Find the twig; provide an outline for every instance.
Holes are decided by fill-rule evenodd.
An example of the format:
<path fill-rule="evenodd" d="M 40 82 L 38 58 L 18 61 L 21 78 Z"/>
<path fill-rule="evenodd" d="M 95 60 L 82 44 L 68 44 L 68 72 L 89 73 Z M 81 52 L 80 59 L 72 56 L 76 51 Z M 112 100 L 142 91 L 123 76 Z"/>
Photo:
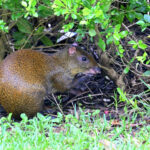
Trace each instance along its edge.
<path fill-rule="evenodd" d="M 62 110 L 57 102 L 57 101 L 53 93 L 52 92 L 52 96 L 59 109 L 60 111 L 63 115 L 64 117 L 64 114 Z"/>
<path fill-rule="evenodd" d="M 64 107 L 70 103 L 72 103 L 72 102 L 80 100 L 85 98 L 89 98 L 89 96 L 84 96 L 82 97 L 73 99 L 67 102 L 64 106 Z M 99 96 L 104 94 L 100 93 L 98 94 L 93 94 L 91 95 L 90 93 L 90 97 L 94 97 Z"/>

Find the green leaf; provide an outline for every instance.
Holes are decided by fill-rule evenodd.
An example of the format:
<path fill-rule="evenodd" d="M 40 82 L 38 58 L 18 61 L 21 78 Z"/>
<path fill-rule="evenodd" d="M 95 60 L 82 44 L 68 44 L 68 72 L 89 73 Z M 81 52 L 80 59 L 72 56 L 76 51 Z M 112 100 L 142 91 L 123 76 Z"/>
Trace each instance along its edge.
<path fill-rule="evenodd" d="M 143 15 L 144 14 L 140 13 L 135 12 L 135 17 L 139 20 L 143 19 Z"/>
<path fill-rule="evenodd" d="M 85 8 L 81 11 L 83 12 L 83 16 L 88 16 L 91 12 L 91 10 L 87 8 Z"/>
<path fill-rule="evenodd" d="M 127 18 L 130 22 L 134 22 L 133 21 L 135 18 L 135 12 L 129 12 L 129 14 L 128 12 L 126 16 Z"/>
<path fill-rule="evenodd" d="M 109 21 L 107 19 L 105 22 L 104 20 L 102 24 L 101 25 L 102 29 L 105 29 L 103 30 L 107 29 L 108 25 L 109 27 Z"/>
<path fill-rule="evenodd" d="M 125 38 L 128 34 L 128 31 L 123 31 L 119 33 L 119 34 L 121 38 Z"/>
<path fill-rule="evenodd" d="M 132 59 L 131 57 L 130 64 L 135 60 L 134 56 Z"/>
<path fill-rule="evenodd" d="M 83 20 L 78 23 L 81 25 L 87 25 L 88 22 L 84 20 Z"/>
<path fill-rule="evenodd" d="M 147 52 L 144 52 L 143 56 L 145 59 L 145 61 L 147 56 L 148 56 Z"/>
<path fill-rule="evenodd" d="M 121 25 L 122 24 L 117 24 L 115 27 L 115 32 L 119 33 L 118 32 L 120 31 Z"/>
<path fill-rule="evenodd" d="M 32 9 L 33 8 L 36 6 L 37 2 L 37 0 L 29 0 L 29 5 Z"/>
<path fill-rule="evenodd" d="M 0 20 L 0 30 L 5 31 L 3 32 L 8 32 L 8 26 L 4 26 L 7 24 L 2 20 Z"/>
<path fill-rule="evenodd" d="M 12 20 L 16 20 L 19 19 L 24 15 L 26 14 L 23 12 L 17 12 L 19 13 L 13 12 L 11 16 Z"/>
<path fill-rule="evenodd" d="M 98 10 L 94 12 L 96 17 L 98 18 L 99 17 L 102 19 L 104 19 L 104 15 L 102 10 Z"/>
<path fill-rule="evenodd" d="M 18 49 L 19 49 L 23 46 L 26 41 L 26 37 L 25 37 L 21 39 L 16 41 L 15 44 L 15 48 Z M 28 44 L 28 43 L 27 42 L 27 44 Z M 25 47 L 26 47 L 26 46 L 25 45 Z"/>
<path fill-rule="evenodd" d="M 148 70 L 142 74 L 145 76 L 150 76 L 150 70 Z"/>
<path fill-rule="evenodd" d="M 142 39 L 141 41 L 140 39 L 138 43 L 139 45 L 138 44 L 139 48 L 142 48 L 140 49 L 145 50 L 147 47 L 147 45 L 143 43 Z"/>
<path fill-rule="evenodd" d="M 145 24 L 145 22 L 141 20 L 140 20 L 135 23 L 141 26 L 144 26 Z"/>
<path fill-rule="evenodd" d="M 77 18 L 76 14 L 71 14 L 71 16 L 73 19 L 77 19 Z"/>
<path fill-rule="evenodd" d="M 15 41 L 15 47 L 16 49 L 20 49 L 24 44 L 26 42 L 27 38 L 26 34 L 21 32 L 14 32 L 13 35 L 13 37 Z M 28 44 L 27 42 L 27 44 L 26 47 Z"/>
<path fill-rule="evenodd" d="M 145 82 L 144 80 L 140 79 L 142 82 L 142 84 L 143 82 L 145 86 L 150 90 L 150 85 Z"/>
<path fill-rule="evenodd" d="M 24 5 L 25 9 L 27 6 L 27 2 L 23 1 L 21 3 L 23 7 Z"/>
<path fill-rule="evenodd" d="M 104 4 L 102 5 L 101 6 L 100 8 L 105 12 L 109 11 L 111 4 L 112 3 L 111 0 L 106 0 L 102 2 Z"/>
<path fill-rule="evenodd" d="M 86 0 L 82 0 L 83 4 L 83 6 L 89 8 L 90 9 L 91 8 L 91 4 L 90 1 Z"/>
<path fill-rule="evenodd" d="M 126 93 L 122 92 L 124 91 L 119 88 L 117 88 L 117 92 L 119 93 L 121 99 L 119 100 L 124 101 L 128 101 L 127 96 L 126 98 Z"/>
<path fill-rule="evenodd" d="M 146 14 L 144 16 L 144 20 L 149 23 L 150 23 L 150 15 Z"/>
<path fill-rule="evenodd" d="M 73 22 L 68 24 L 67 24 L 63 26 L 65 32 L 69 32 L 68 31 L 73 28 L 74 24 Z"/>
<path fill-rule="evenodd" d="M 146 61 L 147 66 L 149 64 L 150 64 L 150 59 Z"/>
<path fill-rule="evenodd" d="M 106 42 L 108 45 L 112 43 L 113 41 L 113 36 L 111 36 L 107 38 Z"/>
<path fill-rule="evenodd" d="M 120 44 L 119 40 L 114 40 L 114 44 L 118 46 Z"/>
<path fill-rule="evenodd" d="M 130 67 L 128 65 L 124 70 L 125 75 L 126 74 L 130 71 Z"/>
<path fill-rule="evenodd" d="M 82 35 L 78 35 L 76 38 L 77 41 L 80 42 L 82 41 Z"/>
<path fill-rule="evenodd" d="M 90 29 L 89 31 L 89 35 L 92 37 L 96 35 L 96 33 L 95 29 Z"/>
<path fill-rule="evenodd" d="M 46 46 L 52 46 L 53 44 L 53 42 L 46 36 L 45 36 L 40 39 L 42 43 Z"/>
<path fill-rule="evenodd" d="M 94 14 L 90 14 L 86 16 L 85 17 L 85 18 L 90 20 L 94 18 L 96 16 Z"/>
<path fill-rule="evenodd" d="M 33 15 L 33 16 L 37 18 L 38 17 L 38 13 L 36 12 L 35 12 L 31 14 Z"/>
<path fill-rule="evenodd" d="M 26 114 L 24 113 L 23 113 L 19 116 L 22 118 L 22 122 L 26 123 L 28 120 L 28 118 Z"/>
<path fill-rule="evenodd" d="M 123 54 L 125 50 L 124 49 L 119 47 L 119 51 L 122 55 Z"/>
<path fill-rule="evenodd" d="M 148 54 L 145 52 L 144 52 L 142 56 L 137 56 L 136 59 L 142 63 L 145 61 Z"/>
<path fill-rule="evenodd" d="M 42 33 L 44 30 L 44 26 L 40 26 L 35 32 L 35 34 L 42 34 Z"/>
<path fill-rule="evenodd" d="M 100 111 L 101 110 L 96 110 L 92 113 L 92 117 L 93 116 L 99 115 Z"/>
<path fill-rule="evenodd" d="M 54 9 L 56 7 L 65 7 L 64 3 L 59 0 L 55 0 L 53 5 Z"/>
<path fill-rule="evenodd" d="M 69 14 L 66 14 L 65 19 L 66 21 L 69 17 Z"/>
<path fill-rule="evenodd" d="M 114 33 L 113 36 L 116 41 L 119 41 L 120 40 L 120 36 L 119 33 Z"/>
<path fill-rule="evenodd" d="M 136 51 L 138 48 L 138 44 L 136 44 L 132 46 Z"/>
<path fill-rule="evenodd" d="M 47 17 L 52 15 L 53 13 L 52 9 L 51 9 L 48 7 L 41 5 L 38 7 L 38 11 L 39 17 Z"/>
<path fill-rule="evenodd" d="M 101 23 L 101 19 L 100 18 L 96 18 L 94 21 L 94 23 Z"/>
<path fill-rule="evenodd" d="M 72 5 L 72 0 L 68 0 L 66 1 L 67 0 L 64 1 L 69 9 L 71 9 Z"/>
<path fill-rule="evenodd" d="M 61 11 L 57 11 L 53 13 L 57 16 L 60 16 L 61 15 Z"/>
<path fill-rule="evenodd" d="M 127 43 L 133 45 L 136 44 L 137 44 L 137 42 L 133 40 L 132 40 Z"/>
<path fill-rule="evenodd" d="M 104 52 L 106 49 L 106 45 L 103 39 L 99 39 L 98 45 Z"/>
<path fill-rule="evenodd" d="M 29 22 L 29 21 L 23 18 L 20 18 L 17 22 L 17 24 L 18 30 L 24 33 L 26 33 L 30 34 L 31 33 L 33 29 L 32 30 L 32 26 Z"/>
<path fill-rule="evenodd" d="M 51 6 L 52 5 L 50 1 L 46 0 L 42 0 L 43 3 L 49 6 Z"/>
<path fill-rule="evenodd" d="M 25 36 L 25 34 L 21 32 L 17 32 L 17 31 L 13 33 L 13 37 L 15 40 L 15 41 L 23 39 Z"/>

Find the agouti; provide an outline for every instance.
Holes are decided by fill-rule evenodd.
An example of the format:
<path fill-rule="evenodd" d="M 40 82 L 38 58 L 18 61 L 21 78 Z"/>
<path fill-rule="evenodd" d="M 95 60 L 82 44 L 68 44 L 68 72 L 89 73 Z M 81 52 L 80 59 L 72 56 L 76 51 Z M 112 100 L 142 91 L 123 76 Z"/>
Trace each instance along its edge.
<path fill-rule="evenodd" d="M 79 73 L 89 74 L 95 74 L 99 72 L 99 69 L 96 62 L 92 56 L 88 53 L 76 47 L 72 47 L 65 50 L 56 53 L 52 55 L 37 51 L 33 50 L 19 50 L 10 54 L 4 59 L 0 65 L 0 103 L 8 113 L 12 113 L 14 118 L 20 118 L 20 113 L 25 113 L 29 118 L 37 114 L 35 113 L 42 111 L 44 108 L 44 98 L 49 94 L 55 92 L 62 92 L 70 90 L 72 87 L 72 82 L 75 75 Z"/>

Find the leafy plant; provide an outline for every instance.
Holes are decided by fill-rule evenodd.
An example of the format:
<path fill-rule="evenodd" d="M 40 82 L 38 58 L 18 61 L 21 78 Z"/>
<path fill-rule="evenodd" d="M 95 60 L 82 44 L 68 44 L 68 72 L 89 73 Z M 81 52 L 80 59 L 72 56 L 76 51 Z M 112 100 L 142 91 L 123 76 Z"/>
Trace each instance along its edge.
<path fill-rule="evenodd" d="M 132 98 L 128 99 L 125 92 L 119 88 L 117 88 L 117 92 L 119 93 L 119 98 L 120 102 L 126 102 L 127 104 L 131 104 L 134 109 L 137 109 L 138 107 L 136 98 Z"/>
<path fill-rule="evenodd" d="M 15 48 L 19 49 L 20 48 L 26 47 L 26 48 L 30 47 L 38 40 L 39 40 L 44 44 L 47 46 L 49 46 L 53 45 L 52 41 L 45 35 L 44 34 L 44 27 L 42 23 L 36 27 L 32 27 L 36 25 L 34 25 L 32 20 L 35 18 L 40 17 L 42 18 L 51 16 L 53 13 L 52 9 L 51 8 L 52 3 L 44 0 L 36 1 L 38 0 L 21 0 L 23 1 L 17 0 L 9 0 L 5 1 L 1 1 L 0 6 L 2 9 L 2 16 L 10 16 L 12 20 L 8 20 L 7 17 L 1 17 L 5 19 L 5 23 L 2 19 L 1 21 L 0 24 L 0 30 L 5 31 L 3 32 L 8 32 L 14 27 L 16 28 L 17 26 L 17 31 L 13 32 L 13 37 L 15 41 Z M 12 28 L 8 28 L 6 25 L 5 27 L 6 24 L 10 26 Z"/>
<path fill-rule="evenodd" d="M 6 23 L 2 20 L 0 20 L 0 30 L 6 32 L 8 32 L 8 26 L 6 26 Z"/>
<path fill-rule="evenodd" d="M 150 19 L 149 15 L 146 14 L 150 8 L 146 0 L 131 0 L 127 2 L 124 4 L 120 2 L 120 7 L 112 7 L 116 5 L 115 4 L 113 0 L 103 0 L 99 1 L 93 0 L 68 0 L 70 1 L 61 0 L 63 1 L 55 0 L 53 4 L 54 13 L 58 16 L 63 15 L 66 20 L 69 19 L 70 21 L 69 23 L 64 25 L 64 28 L 66 32 L 73 28 L 75 26 L 75 22 L 78 21 L 76 33 L 77 31 L 78 35 L 77 39 L 80 40 L 87 34 L 92 38 L 98 34 L 99 37 L 98 46 L 103 50 L 101 51 L 106 51 L 106 47 L 111 44 L 115 44 L 117 48 L 116 54 L 120 56 L 121 58 L 124 57 L 125 50 L 122 44 L 121 45 L 121 40 L 128 36 L 130 32 L 126 30 L 122 30 L 122 26 L 123 22 L 126 18 L 131 22 L 132 22 L 138 19 L 137 24 L 141 26 L 143 32 L 146 28 L 146 27 L 150 26 Z M 142 49 L 146 49 L 147 47 L 140 39 L 138 43 L 134 42 L 133 41 L 133 40 L 128 43 L 134 45 L 132 46 L 136 49 L 140 48 Z M 141 61 L 141 57 L 143 62 L 145 55 L 146 51 L 143 56 L 140 56 L 136 58 Z M 95 30 L 95 25 L 99 26 L 100 30 L 99 33 Z"/>

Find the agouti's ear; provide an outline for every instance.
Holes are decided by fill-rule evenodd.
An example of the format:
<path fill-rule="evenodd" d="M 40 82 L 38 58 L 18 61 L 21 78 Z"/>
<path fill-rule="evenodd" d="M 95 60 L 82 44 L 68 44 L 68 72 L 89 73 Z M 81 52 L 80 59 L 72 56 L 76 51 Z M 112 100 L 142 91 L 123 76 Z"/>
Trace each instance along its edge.
<path fill-rule="evenodd" d="M 70 47 L 69 50 L 69 55 L 74 55 L 76 52 L 76 47 Z"/>

